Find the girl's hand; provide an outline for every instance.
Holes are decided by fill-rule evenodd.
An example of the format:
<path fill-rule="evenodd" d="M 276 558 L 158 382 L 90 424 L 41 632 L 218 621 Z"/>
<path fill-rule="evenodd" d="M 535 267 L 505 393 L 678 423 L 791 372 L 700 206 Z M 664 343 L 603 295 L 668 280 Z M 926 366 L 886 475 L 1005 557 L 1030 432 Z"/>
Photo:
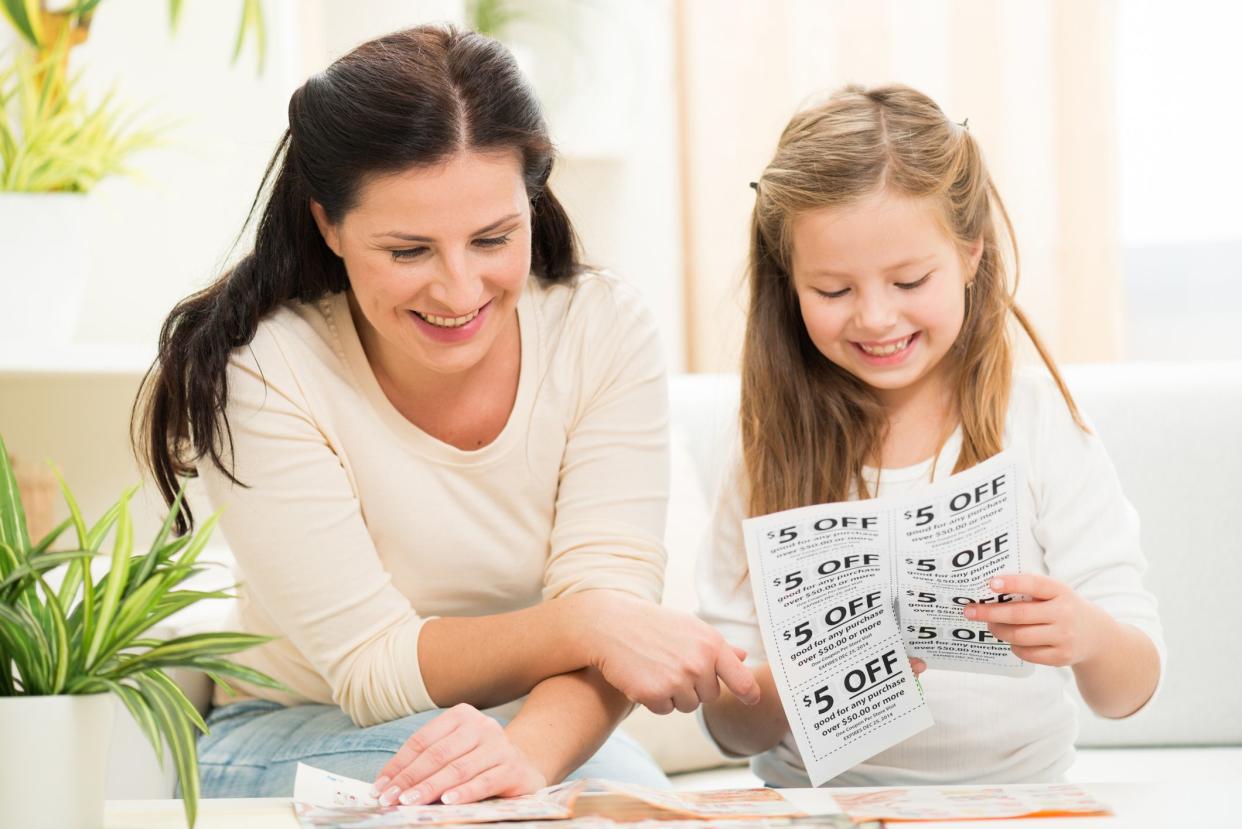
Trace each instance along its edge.
<path fill-rule="evenodd" d="M 677 612 L 616 591 L 592 590 L 578 595 L 590 598 L 582 619 L 588 641 L 589 663 L 630 700 L 643 705 L 657 714 L 668 714 L 675 709 L 686 713 L 719 697 L 721 681 L 745 704 L 752 705 L 759 701 L 759 688 L 751 671 L 742 664 L 746 652 L 730 646 L 714 628 L 688 613 Z"/>
<path fill-rule="evenodd" d="M 1028 662 L 1059 667 L 1076 665 L 1097 656 L 1111 617 L 1063 583 L 1042 574 L 1018 574 L 993 578 L 988 584 L 995 593 L 1026 594 L 1033 600 L 993 604 L 974 603 L 963 609 L 967 619 L 987 622 L 990 632 L 999 639 L 1010 644 L 1015 655 Z"/>
<path fill-rule="evenodd" d="M 381 771 L 371 791 L 385 806 L 400 803 L 406 805 L 428 804 L 439 800 L 446 804 L 470 803 L 494 796 L 506 797 L 528 794 L 548 785 L 546 778 L 510 740 L 499 722 L 481 713 L 475 707 L 462 703 L 444 712 L 414 733 Z"/>

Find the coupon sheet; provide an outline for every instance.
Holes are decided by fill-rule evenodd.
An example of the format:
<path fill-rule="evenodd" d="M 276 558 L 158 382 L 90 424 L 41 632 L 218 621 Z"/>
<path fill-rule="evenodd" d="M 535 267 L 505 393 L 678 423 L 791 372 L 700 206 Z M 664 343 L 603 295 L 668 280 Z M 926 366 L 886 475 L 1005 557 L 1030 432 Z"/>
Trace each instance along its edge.
<path fill-rule="evenodd" d="M 1034 670 L 988 631 L 986 623 L 966 621 L 962 610 L 970 603 L 1020 601 L 1026 597 L 992 592 L 987 583 L 994 575 L 1021 573 L 1022 516 L 1018 507 L 1024 481 L 1018 462 L 1007 452 L 910 495 L 799 508 L 746 520 L 744 528 L 752 585 L 765 646 L 782 703 L 812 783 L 817 785 L 933 724 L 906 655 L 919 656 L 932 668 L 1022 676 Z"/>

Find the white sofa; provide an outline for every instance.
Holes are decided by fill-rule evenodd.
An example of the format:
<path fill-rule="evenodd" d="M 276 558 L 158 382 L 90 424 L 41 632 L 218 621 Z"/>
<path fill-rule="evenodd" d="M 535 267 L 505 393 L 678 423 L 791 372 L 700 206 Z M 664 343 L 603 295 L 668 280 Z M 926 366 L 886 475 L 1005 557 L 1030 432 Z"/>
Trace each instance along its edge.
<path fill-rule="evenodd" d="M 1242 585 L 1242 475 L 1242 364 L 1236 363 L 1075 365 L 1064 372 L 1076 399 L 1108 447 L 1126 490 L 1143 519 L 1143 543 L 1150 566 L 1146 582 L 1159 599 L 1170 660 L 1160 698 L 1130 720 L 1109 723 L 1083 710 L 1079 759 L 1069 777 L 1075 780 L 1189 780 L 1207 778 L 1237 780 L 1242 764 L 1242 716 L 1235 705 L 1234 690 L 1242 685 L 1242 628 L 1235 613 L 1235 600 Z M 708 519 L 712 495 L 737 409 L 737 377 L 726 375 L 682 375 L 672 379 L 673 485 L 667 541 L 670 557 L 665 603 L 693 610 L 693 570 L 699 537 Z M 647 746 L 681 787 L 757 784 L 745 767 L 723 768 L 724 760 L 702 737 L 691 715 L 657 717 L 643 710 L 631 717 L 623 727 Z M 115 798 L 169 797 L 172 790 L 171 763 L 162 772 L 124 709 L 119 710 L 107 796 Z M 219 609 L 205 607 L 179 622 L 181 629 L 211 626 Z M 207 685 L 202 675 L 181 675 L 193 700 L 206 705 Z"/>

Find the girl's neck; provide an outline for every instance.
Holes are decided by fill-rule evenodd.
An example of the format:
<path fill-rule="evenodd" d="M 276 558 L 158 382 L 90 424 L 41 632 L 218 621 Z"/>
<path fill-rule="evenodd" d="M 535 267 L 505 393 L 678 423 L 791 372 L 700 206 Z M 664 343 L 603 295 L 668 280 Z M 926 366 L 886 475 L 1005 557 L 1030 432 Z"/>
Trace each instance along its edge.
<path fill-rule="evenodd" d="M 879 396 L 886 412 L 886 426 L 879 457 L 872 459 L 877 468 L 901 468 L 914 465 L 930 459 L 937 454 L 957 426 L 959 414 L 947 372 L 936 371 L 919 382 L 902 389 L 881 392 Z"/>

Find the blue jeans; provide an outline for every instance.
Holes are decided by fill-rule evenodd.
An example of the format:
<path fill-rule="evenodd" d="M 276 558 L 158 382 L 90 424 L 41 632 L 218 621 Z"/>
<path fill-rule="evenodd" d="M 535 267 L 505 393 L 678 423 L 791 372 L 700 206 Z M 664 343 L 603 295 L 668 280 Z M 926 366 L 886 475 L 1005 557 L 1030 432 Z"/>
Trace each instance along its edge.
<path fill-rule="evenodd" d="M 240 797 L 292 797 L 297 762 L 303 762 L 336 774 L 371 782 L 410 735 L 442 711 L 434 710 L 360 729 L 336 706 L 315 704 L 286 707 L 268 701 L 246 700 L 215 708 L 206 719 L 211 733 L 201 736 L 198 745 L 202 797 L 215 798 Z M 671 788 L 670 783 L 649 754 L 627 735 L 616 731 L 594 755 L 566 779 L 605 778 L 659 788 Z"/>

